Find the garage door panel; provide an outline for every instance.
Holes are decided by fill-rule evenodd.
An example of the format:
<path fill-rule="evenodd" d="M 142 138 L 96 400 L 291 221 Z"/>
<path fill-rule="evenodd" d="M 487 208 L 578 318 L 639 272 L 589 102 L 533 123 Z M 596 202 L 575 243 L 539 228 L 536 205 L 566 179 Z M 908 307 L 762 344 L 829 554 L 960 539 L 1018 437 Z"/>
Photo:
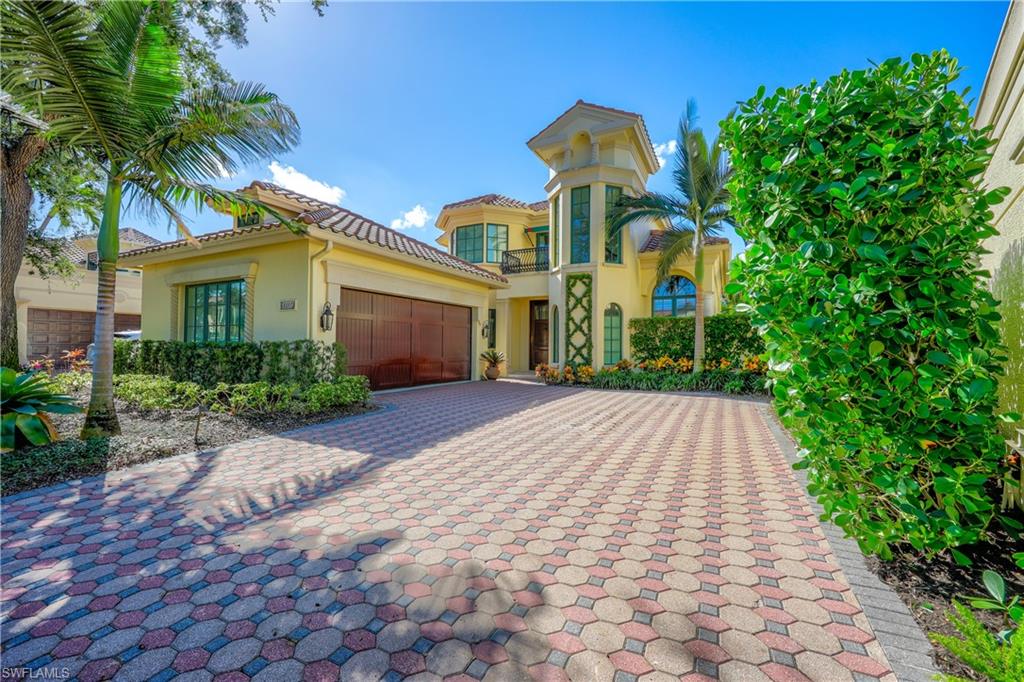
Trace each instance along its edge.
<path fill-rule="evenodd" d="M 412 333 L 413 325 L 411 321 L 401 320 L 389 320 L 385 319 L 375 321 L 376 332 L 373 342 L 373 357 L 376 362 L 392 362 L 400 359 L 410 361 L 412 354 Z"/>
<path fill-rule="evenodd" d="M 95 313 L 91 311 L 74 311 L 53 309 L 29 308 L 27 312 L 27 354 L 30 361 L 47 355 L 56 360 L 66 351 L 86 348 L 93 340 L 95 320 Z M 141 326 L 141 315 L 118 313 L 114 317 L 114 331 L 138 330 Z"/>
<path fill-rule="evenodd" d="M 469 362 L 471 312 L 469 308 L 389 295 L 342 288 L 338 316 L 337 339 L 349 349 L 349 373 L 369 376 L 373 388 L 379 389 L 469 378 L 471 367 Z"/>

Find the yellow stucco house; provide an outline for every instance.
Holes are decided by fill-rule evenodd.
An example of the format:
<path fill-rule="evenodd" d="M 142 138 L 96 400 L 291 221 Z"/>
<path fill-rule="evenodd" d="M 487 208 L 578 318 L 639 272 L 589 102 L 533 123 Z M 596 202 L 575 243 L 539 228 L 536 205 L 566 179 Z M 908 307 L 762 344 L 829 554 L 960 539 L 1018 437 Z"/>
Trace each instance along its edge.
<path fill-rule="evenodd" d="M 42 278 L 26 259 L 15 281 L 20 362 L 25 363 L 47 356 L 56 360 L 66 351 L 86 348 L 93 339 L 97 290 L 97 271 L 95 267 L 96 234 L 66 239 L 61 251 L 75 266 L 75 272 L 68 278 Z M 118 269 L 115 305 L 115 330 L 120 331 L 140 329 L 142 293 L 141 271 L 136 268 L 122 267 Z M 161 243 L 156 239 L 134 228 L 120 229 L 121 252 Z"/>
<path fill-rule="evenodd" d="M 641 115 L 579 101 L 526 143 L 548 168 L 547 199 L 530 204 L 495 193 L 450 203 L 437 216 L 440 250 L 350 211 L 259 181 L 244 190 L 308 227 L 305 235 L 296 235 L 276 223 L 236 219 L 233 228 L 199 237 L 197 246 L 181 241 L 146 247 L 123 254 L 122 263 L 143 270 L 143 338 L 198 340 L 339 340 L 349 349 L 350 372 L 368 375 L 375 389 L 480 377 L 479 352 L 492 347 L 507 355 L 506 372 L 526 372 L 541 362 L 609 365 L 629 356 L 628 320 L 638 316 L 691 314 L 699 303 L 708 315 L 720 311 L 731 251 L 727 239 L 710 240 L 705 253 L 705 300 L 696 302 L 692 262 L 681 258 L 670 282 L 658 284 L 654 275 L 662 227 L 638 222 L 615 243 L 605 243 L 604 206 L 621 192 L 640 194 L 659 164 Z"/>

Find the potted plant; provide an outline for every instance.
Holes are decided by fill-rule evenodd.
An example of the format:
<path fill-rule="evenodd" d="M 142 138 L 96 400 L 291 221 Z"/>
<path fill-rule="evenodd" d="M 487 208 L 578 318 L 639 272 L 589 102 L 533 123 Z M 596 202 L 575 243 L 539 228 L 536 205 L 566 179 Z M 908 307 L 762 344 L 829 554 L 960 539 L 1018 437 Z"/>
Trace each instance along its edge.
<path fill-rule="evenodd" d="M 505 362 L 505 357 L 503 353 L 495 350 L 487 350 L 481 354 L 480 358 L 488 364 L 485 370 L 485 376 L 490 380 L 496 380 L 500 375 L 500 365 Z"/>

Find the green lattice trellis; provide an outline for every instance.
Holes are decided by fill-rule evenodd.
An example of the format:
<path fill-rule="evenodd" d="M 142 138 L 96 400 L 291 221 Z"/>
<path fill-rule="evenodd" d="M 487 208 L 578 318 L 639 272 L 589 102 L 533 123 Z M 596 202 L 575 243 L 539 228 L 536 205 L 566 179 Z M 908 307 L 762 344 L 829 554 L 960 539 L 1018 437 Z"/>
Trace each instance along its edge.
<path fill-rule="evenodd" d="M 592 365 L 592 275 L 587 273 L 567 274 L 566 281 L 566 304 L 565 325 L 566 363 L 574 365 Z"/>

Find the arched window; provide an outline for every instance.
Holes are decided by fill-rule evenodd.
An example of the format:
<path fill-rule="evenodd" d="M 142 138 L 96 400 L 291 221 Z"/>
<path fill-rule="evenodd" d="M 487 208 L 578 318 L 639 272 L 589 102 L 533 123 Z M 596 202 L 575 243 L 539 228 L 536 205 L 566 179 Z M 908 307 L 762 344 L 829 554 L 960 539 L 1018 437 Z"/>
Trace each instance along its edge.
<path fill-rule="evenodd" d="M 605 308 L 604 315 L 604 365 L 613 365 L 622 359 L 622 310 L 617 304 L 612 303 Z"/>
<path fill-rule="evenodd" d="M 559 340 L 560 336 L 559 317 L 558 306 L 551 306 L 551 328 L 550 332 L 551 344 L 551 363 L 559 363 Z"/>
<path fill-rule="evenodd" d="M 656 287 L 653 293 L 652 302 L 652 316 L 689 316 L 695 314 L 696 306 L 696 288 L 693 282 L 685 277 L 674 275 Z"/>

